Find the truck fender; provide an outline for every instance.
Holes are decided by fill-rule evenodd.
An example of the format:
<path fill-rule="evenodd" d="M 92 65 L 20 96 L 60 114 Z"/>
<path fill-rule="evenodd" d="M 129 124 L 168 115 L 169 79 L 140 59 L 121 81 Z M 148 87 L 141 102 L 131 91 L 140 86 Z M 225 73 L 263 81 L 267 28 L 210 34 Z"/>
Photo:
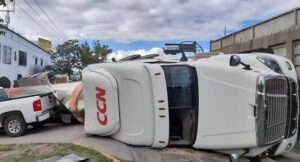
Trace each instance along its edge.
<path fill-rule="evenodd" d="M 0 121 L 1 127 L 3 127 L 3 123 L 6 118 L 11 115 L 18 115 L 22 117 L 24 120 L 24 117 L 21 111 L 16 111 L 18 110 L 14 111 L 11 111 L 3 113 L 0 115 Z"/>

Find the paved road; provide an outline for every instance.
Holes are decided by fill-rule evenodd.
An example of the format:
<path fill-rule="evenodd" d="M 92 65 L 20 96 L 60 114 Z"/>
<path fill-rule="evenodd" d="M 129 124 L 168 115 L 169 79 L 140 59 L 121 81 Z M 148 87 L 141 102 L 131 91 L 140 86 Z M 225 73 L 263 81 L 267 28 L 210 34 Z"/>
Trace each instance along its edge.
<path fill-rule="evenodd" d="M 293 150 L 287 153 L 282 155 L 282 156 L 275 158 L 273 159 L 279 162 L 299 162 L 300 160 L 300 135 L 298 135 L 298 139 L 296 144 Z"/>
<path fill-rule="evenodd" d="M 89 136 L 85 135 L 83 130 L 83 126 L 75 124 L 73 125 L 53 124 L 49 124 L 40 129 L 30 129 L 25 136 L 15 138 L 7 137 L 3 131 L 0 131 L 0 144 L 15 144 L 38 143 L 73 143 L 81 145 L 92 148 L 99 151 L 109 154 L 125 161 L 148 162 L 228 162 L 228 157 L 221 154 L 211 152 L 203 151 L 199 151 L 191 149 L 179 148 L 153 149 L 145 147 L 136 147 L 127 145 L 114 140 L 113 139 L 93 136 Z M 300 161 L 300 143 L 298 143 L 295 150 L 281 157 L 274 160 L 270 159 L 264 159 L 263 162 L 296 162 Z M 245 159 L 242 159 L 241 162 L 249 162 Z"/>

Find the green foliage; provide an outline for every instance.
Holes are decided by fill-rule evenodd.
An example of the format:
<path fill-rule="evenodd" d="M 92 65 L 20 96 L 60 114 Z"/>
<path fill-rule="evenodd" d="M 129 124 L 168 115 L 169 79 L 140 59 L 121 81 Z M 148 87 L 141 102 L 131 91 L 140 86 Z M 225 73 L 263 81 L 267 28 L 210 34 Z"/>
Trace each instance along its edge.
<path fill-rule="evenodd" d="M 5 8 L 6 5 L 5 0 L 0 0 L 0 6 L 4 6 Z"/>
<path fill-rule="evenodd" d="M 108 54 L 112 52 L 112 48 L 111 50 L 107 45 L 103 45 L 98 41 L 94 41 L 91 46 L 86 42 L 80 44 L 78 40 L 68 40 L 62 44 L 57 46 L 56 51 L 56 53 L 52 55 L 52 59 L 54 63 L 54 65 L 53 69 L 58 73 L 71 75 L 73 71 L 71 70 L 74 69 L 78 69 L 81 73 L 81 70 L 90 64 L 105 62 Z"/>
<path fill-rule="evenodd" d="M 0 145 L 1 151 L 0 150 L 1 159 L 0 157 L 0 162 L 34 162 L 43 159 L 50 158 L 56 156 L 64 156 L 72 153 L 89 158 L 89 162 L 112 162 L 113 160 L 107 157 L 99 152 L 95 150 L 77 145 L 65 143 L 66 144 L 31 144 L 9 145 Z"/>
<path fill-rule="evenodd" d="M 93 49 L 95 56 L 96 59 L 97 57 L 100 61 L 101 62 L 105 62 L 107 58 L 107 55 L 112 52 L 112 49 L 108 48 L 110 47 L 106 45 L 101 45 L 100 41 L 98 40 L 96 41 L 94 41 L 93 44 Z"/>
<path fill-rule="evenodd" d="M 2 28 L 6 28 L 6 24 L 5 26 L 4 21 L 1 17 L 0 19 L 0 27 Z M 4 6 L 5 8 L 6 5 L 5 0 L 0 0 L 0 6 Z M 0 31 L 0 35 L 5 35 L 5 31 Z"/>
<path fill-rule="evenodd" d="M 54 63 L 53 69 L 58 73 L 63 74 L 68 74 L 69 76 L 73 73 L 72 68 L 74 68 L 74 66 L 78 61 L 78 54 L 79 48 L 78 41 L 76 40 L 69 40 L 58 46 L 56 48 L 56 54 L 55 52 L 52 56 L 52 59 Z"/>
<path fill-rule="evenodd" d="M 13 150 L 13 147 L 10 145 L 0 145 L 0 152 L 5 152 Z"/>

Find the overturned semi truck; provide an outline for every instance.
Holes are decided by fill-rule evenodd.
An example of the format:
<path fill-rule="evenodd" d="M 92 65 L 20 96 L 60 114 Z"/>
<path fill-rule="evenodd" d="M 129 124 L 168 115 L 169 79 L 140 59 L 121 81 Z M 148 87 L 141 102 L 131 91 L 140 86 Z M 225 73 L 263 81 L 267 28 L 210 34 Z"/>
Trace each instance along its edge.
<path fill-rule="evenodd" d="M 239 156 L 253 157 L 264 155 L 276 156 L 291 150 L 295 144 L 298 132 L 298 86 L 295 69 L 290 60 L 283 57 L 261 53 L 252 53 L 250 54 L 239 54 L 219 55 L 207 57 L 196 57 L 192 59 L 183 59 L 176 56 L 153 56 L 146 59 L 136 58 L 131 61 L 124 61 L 90 65 L 83 70 L 83 95 L 85 114 L 84 129 L 87 134 L 103 136 L 110 136 L 115 139 L 131 145 L 149 146 L 155 148 L 162 148 L 172 145 L 188 146 L 198 149 L 210 149 L 230 155 L 232 161 L 238 160 Z"/>

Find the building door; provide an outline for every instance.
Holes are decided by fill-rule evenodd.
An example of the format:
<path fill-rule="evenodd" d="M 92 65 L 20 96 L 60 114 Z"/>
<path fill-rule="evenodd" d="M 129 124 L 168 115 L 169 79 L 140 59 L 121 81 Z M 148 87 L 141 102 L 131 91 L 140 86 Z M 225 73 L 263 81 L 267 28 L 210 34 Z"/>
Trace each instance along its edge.
<path fill-rule="evenodd" d="M 293 62 L 296 69 L 298 82 L 300 79 L 300 40 L 296 40 L 298 41 L 294 41 L 293 44 Z"/>
<path fill-rule="evenodd" d="M 273 49 L 275 55 L 277 55 L 287 57 L 286 46 L 285 42 L 284 44 L 274 45 L 275 46 L 270 46 L 271 49 Z"/>

